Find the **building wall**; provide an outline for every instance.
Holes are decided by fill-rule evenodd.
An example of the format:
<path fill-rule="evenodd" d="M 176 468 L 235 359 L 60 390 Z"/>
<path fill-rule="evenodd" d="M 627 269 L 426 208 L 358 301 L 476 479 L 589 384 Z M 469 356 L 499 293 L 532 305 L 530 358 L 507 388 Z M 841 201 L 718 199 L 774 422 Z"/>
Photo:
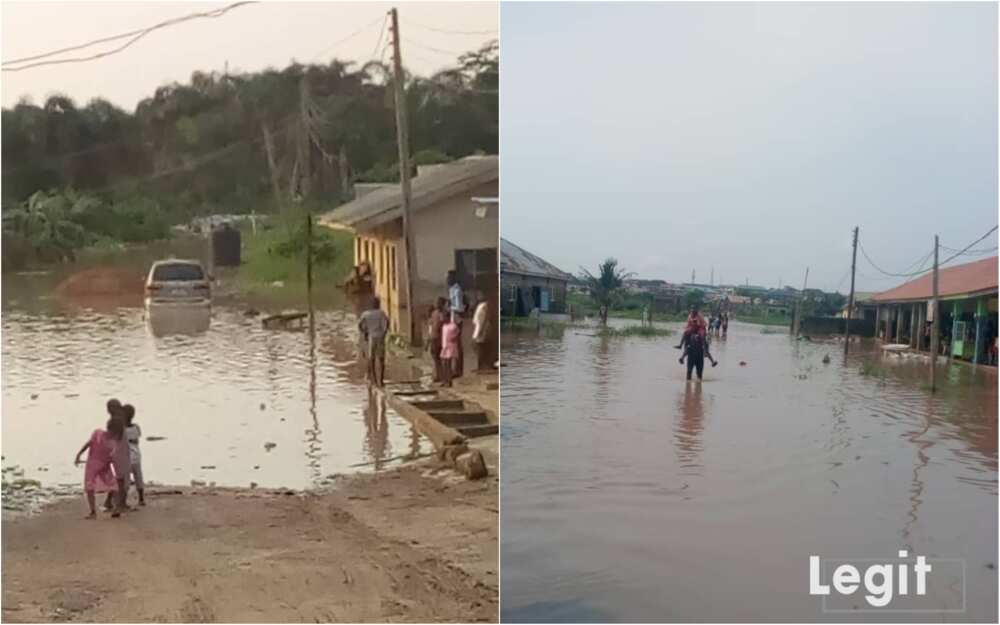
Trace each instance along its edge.
<path fill-rule="evenodd" d="M 455 249 L 470 249 L 497 248 L 499 239 L 499 206 L 495 204 L 479 204 L 472 201 L 471 197 L 497 197 L 499 192 L 498 182 L 494 181 L 420 211 L 414 217 L 413 231 L 418 251 L 417 261 L 419 280 L 432 288 L 444 287 L 447 272 L 455 268 Z M 476 208 L 484 208 L 487 214 L 482 218 L 476 216 Z"/>
<path fill-rule="evenodd" d="M 383 225 L 371 231 L 356 234 L 354 244 L 354 257 L 356 265 L 366 261 L 372 266 L 374 294 L 381 299 L 382 307 L 390 318 L 390 331 L 397 334 L 407 327 L 405 316 L 405 286 L 401 284 L 404 265 L 403 253 L 405 248 L 403 244 L 401 222 L 398 221 Z"/>
<path fill-rule="evenodd" d="M 553 278 L 546 278 L 513 273 L 501 273 L 501 311 L 503 315 L 515 316 L 517 314 L 516 297 L 517 289 L 526 290 L 530 293 L 534 286 L 546 290 L 549 294 L 549 313 L 566 313 L 566 303 L 567 281 Z"/>
<path fill-rule="evenodd" d="M 447 296 L 446 273 L 455 268 L 455 251 L 459 249 L 497 249 L 499 238 L 498 204 L 481 205 L 472 201 L 471 197 L 496 197 L 499 191 L 498 184 L 494 182 L 450 198 L 416 213 L 413 220 L 413 236 L 417 253 L 416 258 L 418 277 L 414 284 L 414 296 L 418 331 L 429 307 L 438 296 Z M 405 335 L 409 326 L 409 310 L 406 305 L 405 274 L 405 243 L 402 237 L 402 219 L 397 219 L 389 223 L 355 235 L 355 264 L 367 260 L 372 266 L 375 295 L 379 296 L 390 319 L 392 333 Z M 476 207 L 484 207 L 487 213 L 481 218 L 476 216 Z"/>

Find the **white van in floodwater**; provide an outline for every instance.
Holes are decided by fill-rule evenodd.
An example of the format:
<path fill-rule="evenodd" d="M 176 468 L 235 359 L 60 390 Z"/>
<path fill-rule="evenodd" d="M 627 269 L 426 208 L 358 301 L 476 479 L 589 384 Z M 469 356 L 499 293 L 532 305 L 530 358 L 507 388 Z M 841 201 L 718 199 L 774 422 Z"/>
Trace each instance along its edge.
<path fill-rule="evenodd" d="M 200 262 L 195 260 L 168 259 L 154 262 L 150 269 L 145 286 L 145 301 L 147 309 L 153 306 L 168 305 L 196 305 L 211 306 L 211 285 L 209 276 Z"/>

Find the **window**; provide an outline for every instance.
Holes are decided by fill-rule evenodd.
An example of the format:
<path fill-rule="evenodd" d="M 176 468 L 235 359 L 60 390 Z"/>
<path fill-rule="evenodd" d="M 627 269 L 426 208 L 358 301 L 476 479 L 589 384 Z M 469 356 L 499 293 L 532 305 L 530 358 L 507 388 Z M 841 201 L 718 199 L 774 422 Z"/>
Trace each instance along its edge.
<path fill-rule="evenodd" d="M 199 281 L 204 279 L 204 273 L 200 265 L 189 263 L 170 263 L 157 265 L 154 270 L 152 280 L 156 282 L 171 281 Z"/>
<path fill-rule="evenodd" d="M 464 291 L 479 290 L 488 293 L 496 293 L 498 278 L 498 260 L 496 247 L 471 250 L 455 250 L 455 267 L 458 280 Z"/>

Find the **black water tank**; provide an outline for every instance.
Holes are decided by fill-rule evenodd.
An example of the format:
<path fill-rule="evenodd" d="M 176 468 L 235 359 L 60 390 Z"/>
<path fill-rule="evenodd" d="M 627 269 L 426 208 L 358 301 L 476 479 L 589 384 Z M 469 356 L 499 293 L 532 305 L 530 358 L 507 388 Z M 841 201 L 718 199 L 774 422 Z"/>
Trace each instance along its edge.
<path fill-rule="evenodd" d="M 212 232 L 213 255 L 215 266 L 239 266 L 241 262 L 241 234 L 239 230 L 226 223 Z"/>

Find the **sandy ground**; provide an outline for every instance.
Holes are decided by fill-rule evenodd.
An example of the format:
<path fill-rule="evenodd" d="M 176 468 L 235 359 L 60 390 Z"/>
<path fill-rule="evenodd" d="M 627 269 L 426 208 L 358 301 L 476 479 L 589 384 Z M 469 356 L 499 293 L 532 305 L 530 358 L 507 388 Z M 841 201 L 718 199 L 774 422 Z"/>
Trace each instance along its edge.
<path fill-rule="evenodd" d="M 61 501 L 33 517 L 3 518 L 2 620 L 8 622 L 69 621 L 94 622 L 296 622 L 498 621 L 498 482 L 495 474 L 474 483 L 426 463 L 379 474 L 346 478 L 336 488 L 320 493 L 220 489 L 152 488 L 148 506 L 117 519 L 84 520 L 84 500 Z"/>

